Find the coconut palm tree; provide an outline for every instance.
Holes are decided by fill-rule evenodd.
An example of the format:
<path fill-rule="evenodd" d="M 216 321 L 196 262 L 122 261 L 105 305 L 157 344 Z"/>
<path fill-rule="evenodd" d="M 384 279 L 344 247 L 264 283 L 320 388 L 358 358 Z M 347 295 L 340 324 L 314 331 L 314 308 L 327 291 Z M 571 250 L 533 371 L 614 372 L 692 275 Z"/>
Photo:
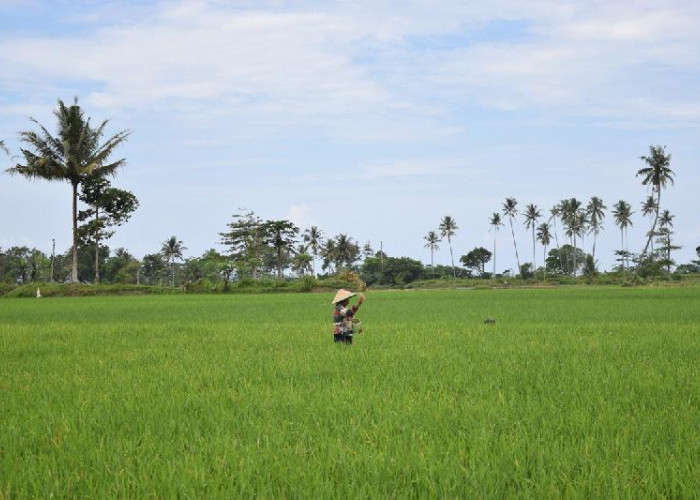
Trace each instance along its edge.
<path fill-rule="evenodd" d="M 642 215 L 649 217 L 650 233 L 657 207 L 656 206 L 656 201 L 653 195 L 649 195 L 646 200 L 642 204 Z M 654 244 L 653 239 L 650 245 L 650 253 L 654 253 Z"/>
<path fill-rule="evenodd" d="M 619 200 L 613 207 L 612 213 L 614 217 L 615 224 L 620 228 L 621 234 L 621 241 L 622 249 L 628 256 L 628 244 L 626 244 L 627 228 L 633 225 L 631 219 L 632 212 L 630 204 L 623 200 Z M 627 256 L 625 259 L 625 267 L 628 268 Z"/>
<path fill-rule="evenodd" d="M 5 144 L 3 140 L 0 140 L 0 151 L 2 151 L 9 155 L 9 151 Z"/>
<path fill-rule="evenodd" d="M 332 238 L 327 240 L 321 245 L 320 254 L 323 260 L 322 265 L 322 270 L 330 269 L 332 273 L 335 272 L 337 266 L 338 260 L 338 252 L 336 246 L 336 240 Z"/>
<path fill-rule="evenodd" d="M 335 240 L 335 252 L 338 264 L 349 269 L 358 258 L 360 254 L 360 249 L 358 244 L 353 241 L 353 239 L 345 234 L 339 234 Z"/>
<path fill-rule="evenodd" d="M 431 255 L 431 267 L 435 266 L 434 265 L 434 251 L 439 250 L 439 245 L 437 244 L 441 241 L 436 231 L 430 231 L 425 237 L 424 235 L 424 240 L 426 240 L 424 247 L 430 249 Z"/>
<path fill-rule="evenodd" d="M 537 227 L 537 239 L 543 246 L 543 261 L 545 264 L 543 265 L 544 273 L 543 277 L 546 278 L 546 264 L 547 248 L 551 241 L 551 236 L 550 225 L 547 223 L 543 223 Z"/>
<path fill-rule="evenodd" d="M 182 260 L 183 256 L 183 251 L 187 249 L 184 245 L 182 241 L 177 239 L 176 236 L 171 236 L 170 238 L 162 243 L 161 254 L 166 260 L 170 262 L 171 274 L 171 286 L 174 286 L 174 264 L 176 259 Z"/>
<path fill-rule="evenodd" d="M 648 166 L 639 170 L 636 175 L 643 176 L 642 185 L 651 185 L 652 189 L 652 195 L 656 193 L 656 198 L 655 215 L 651 230 L 644 248 L 640 256 L 640 259 L 645 256 L 653 237 L 659 217 L 660 198 L 662 189 L 669 183 L 674 184 L 674 173 L 669 167 L 671 158 L 671 154 L 665 152 L 665 146 L 649 146 L 649 156 L 642 156 L 640 157 Z"/>
<path fill-rule="evenodd" d="M 322 247 L 322 243 L 323 239 L 322 232 L 317 226 L 313 226 L 304 232 L 303 239 L 308 244 L 313 256 L 312 267 L 312 272 L 314 276 L 316 276 L 315 267 L 315 262 L 319 255 L 319 253 Z"/>
<path fill-rule="evenodd" d="M 20 141 L 28 145 L 28 149 L 21 149 L 26 164 L 19 164 L 7 170 L 10 174 L 18 174 L 30 179 L 42 179 L 69 182 L 72 187 L 72 261 L 71 282 L 78 282 L 77 224 L 78 216 L 77 204 L 79 187 L 90 175 L 104 177 L 115 174 L 116 170 L 125 164 L 125 158 L 110 163 L 106 162 L 118 145 L 125 141 L 131 132 L 127 130 L 121 131 L 101 143 L 108 120 L 103 121 L 94 129 L 90 122 L 90 117 L 86 119 L 76 97 L 73 105 L 67 106 L 60 99 L 54 114 L 58 122 L 58 131 L 55 137 L 35 119 L 30 120 L 40 128 L 39 132 L 31 131 L 20 132 Z"/>
<path fill-rule="evenodd" d="M 527 205 L 524 213 L 526 229 L 532 229 L 533 262 L 533 274 L 536 269 L 536 259 L 535 254 L 536 248 L 536 234 L 535 234 L 537 222 L 541 217 L 541 213 L 535 204 Z"/>
<path fill-rule="evenodd" d="M 605 211 L 607 208 L 603 202 L 603 200 L 593 195 L 586 208 L 586 212 L 589 223 L 590 230 L 593 234 L 594 239 L 593 243 L 592 252 L 593 261 L 595 262 L 595 255 L 597 239 L 597 236 L 603 227 L 603 220 L 605 217 Z"/>
<path fill-rule="evenodd" d="M 294 250 L 294 256 L 292 260 L 292 269 L 303 277 L 307 273 L 313 271 L 313 257 L 308 252 L 310 246 L 300 242 Z"/>
<path fill-rule="evenodd" d="M 500 227 L 504 225 L 501 218 L 500 213 L 494 212 L 489 222 L 494 228 L 494 239 L 493 262 L 493 275 L 496 276 L 496 247 L 497 235 Z"/>
<path fill-rule="evenodd" d="M 566 234 L 572 239 L 574 252 L 572 252 L 573 262 L 573 273 L 576 277 L 577 269 L 577 264 L 576 260 L 577 254 L 576 247 L 577 249 L 577 237 L 583 238 L 583 234 L 585 233 L 585 225 L 586 221 L 584 212 L 582 210 L 574 211 L 567 220 L 566 229 Z"/>
<path fill-rule="evenodd" d="M 671 214 L 669 210 L 664 210 L 659 217 L 659 232 L 662 239 L 661 241 L 665 243 L 667 270 L 670 274 L 671 260 L 671 250 L 681 248 L 671 246 L 671 238 L 673 223 L 675 216 Z"/>
<path fill-rule="evenodd" d="M 448 245 L 450 250 L 451 262 L 453 270 L 453 276 L 456 280 L 456 271 L 454 263 L 452 246 L 451 245 L 451 238 L 456 232 L 459 229 L 455 220 L 451 216 L 447 215 L 443 217 L 443 218 L 439 226 L 439 229 L 442 237 L 447 237 L 448 241 Z"/>
<path fill-rule="evenodd" d="M 503 212 L 505 216 L 509 217 L 510 226 L 515 250 L 517 266 L 518 266 L 518 272 L 520 272 L 520 265 L 518 252 L 517 245 L 515 238 L 513 224 L 513 220 L 517 214 L 517 200 L 511 197 L 506 199 L 502 206 Z"/>
<path fill-rule="evenodd" d="M 577 266 L 576 259 L 577 237 L 582 237 L 585 229 L 586 218 L 581 206 L 581 201 L 574 198 L 562 200 L 560 204 L 561 210 L 561 215 L 562 223 L 565 228 L 565 233 L 569 238 L 574 250 L 572 253 L 573 263 L 572 268 L 575 277 L 576 275 Z"/>
<path fill-rule="evenodd" d="M 561 216 L 561 205 L 556 203 L 550 210 L 550 217 L 548 222 L 551 222 L 553 225 L 553 232 L 556 244 L 558 250 L 560 249 L 559 245 L 557 228 L 556 223 L 557 219 Z"/>

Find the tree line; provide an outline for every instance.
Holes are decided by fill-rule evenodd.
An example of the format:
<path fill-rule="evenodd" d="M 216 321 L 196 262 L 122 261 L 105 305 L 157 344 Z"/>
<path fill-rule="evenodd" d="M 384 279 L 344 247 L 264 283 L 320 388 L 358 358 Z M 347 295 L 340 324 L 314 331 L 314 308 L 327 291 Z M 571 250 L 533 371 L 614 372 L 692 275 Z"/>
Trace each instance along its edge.
<path fill-rule="evenodd" d="M 501 227 L 505 225 L 504 219 L 508 220 L 518 272 L 521 277 L 535 277 L 539 274 L 544 278 L 547 272 L 560 272 L 574 276 L 579 272 L 590 275 L 598 272 L 596 254 L 597 237 L 602 231 L 607 208 L 601 198 L 594 196 L 586 203 L 576 198 L 565 198 L 551 208 L 547 218 L 536 204 L 528 204 L 521 213 L 518 208 L 518 201 L 512 197 L 506 198 L 499 212 L 494 212 L 489 219 L 494 235 L 493 252 L 482 247 L 476 248 L 459 260 L 466 266 L 485 275 L 485 266 L 493 257 L 493 274 L 496 275 L 497 236 Z M 645 165 L 635 174 L 642 179 L 642 185 L 651 187 L 651 193 L 641 204 L 641 213 L 649 218 L 650 226 L 647 232 L 644 247 L 636 254 L 629 250 L 627 233 L 632 224 L 633 209 L 631 204 L 624 200 L 617 201 L 610 210 L 615 224 L 620 230 L 621 238 L 620 248 L 615 252 L 619 270 L 629 271 L 632 262 L 635 275 L 659 274 L 663 269 L 669 274 L 675 263 L 671 256 L 672 252 L 681 248 L 672 242 L 674 215 L 667 209 L 661 209 L 661 194 L 667 185 L 674 183 L 674 172 L 670 169 L 671 155 L 664 146 L 650 146 L 648 155 L 640 156 Z M 455 270 L 451 241 L 458 229 L 456 219 L 449 215 L 442 218 L 437 230 L 430 230 L 424 238 L 426 248 L 430 249 L 432 265 L 434 251 L 438 250 L 440 242 L 447 238 L 452 266 Z M 532 249 L 532 260 L 521 264 L 520 254 L 515 235 L 514 223 L 520 214 L 526 230 L 531 231 Z M 541 244 L 543 252 L 542 264 L 538 269 L 536 252 L 537 242 Z M 568 242 L 560 246 L 557 222 L 561 225 Z M 585 236 L 592 236 L 591 253 L 583 251 Z M 556 247 L 548 251 L 554 240 Z M 681 267 L 682 272 L 693 268 Z"/>
<path fill-rule="evenodd" d="M 75 99 L 70 106 L 59 100 L 54 113 L 57 123 L 55 135 L 33 118 L 38 130 L 20 131 L 22 162 L 7 169 L 8 173 L 31 179 L 68 182 L 72 187 L 72 246 L 66 253 L 48 256 L 35 249 L 16 247 L 0 251 L 0 276 L 5 282 L 18 283 L 32 281 L 136 283 L 170 285 L 205 280 L 227 286 L 231 280 L 252 279 L 267 276 L 283 281 L 287 270 L 296 276 L 331 275 L 342 270 L 355 270 L 370 284 L 407 283 L 417 279 L 474 276 L 497 276 L 497 234 L 507 218 L 518 270 L 506 274 L 535 279 L 553 275 L 597 274 L 596 243 L 605 221 L 607 206 L 595 195 L 586 203 L 575 198 L 563 199 L 549 210 L 548 218 L 536 204 L 528 204 L 521 213 L 516 198 L 507 197 L 500 208 L 488 221 L 494 232 L 493 252 L 480 246 L 459 257 L 462 268 L 455 264 L 452 240 L 459 229 L 455 218 L 447 214 L 424 238 L 424 246 L 430 250 L 430 266 L 406 257 L 393 258 L 372 248 L 370 242 L 361 245 L 345 233 L 326 238 L 316 225 L 302 231 L 289 220 L 263 220 L 255 212 L 242 209 L 219 235 L 224 254 L 211 248 L 198 258 L 183 259 L 184 243 L 174 235 L 163 241 L 160 249 L 138 260 L 125 249 L 119 247 L 112 255 L 105 243 L 140 205 L 134 193 L 112 186 L 108 179 L 127 163 L 125 159 L 111 160 L 113 153 L 131 134 L 131 130 L 124 130 L 104 139 L 106 120 L 95 126 Z M 629 251 L 626 232 L 632 225 L 632 206 L 624 200 L 617 201 L 610 211 L 621 234 L 621 247 L 616 252 L 619 270 L 645 274 L 669 272 L 674 264 L 670 253 L 678 248 L 672 241 L 674 215 L 661 208 L 661 192 L 675 180 L 670 165 L 671 156 L 663 146 L 650 146 L 648 155 L 640 156 L 645 166 L 636 173 L 652 191 L 641 207 L 642 214 L 648 217 L 650 226 L 644 247 L 637 254 Z M 532 239 L 532 262 L 521 263 L 514 226 L 519 215 Z M 445 239 L 449 248 L 451 266 L 434 266 L 434 253 Z M 585 236 L 592 236 L 591 253 L 583 251 Z M 685 272 L 696 271 L 694 262 L 678 268 Z M 542 260 L 538 267 L 536 242 L 542 246 Z M 560 244 L 559 228 L 567 239 Z M 488 273 L 485 266 L 492 261 L 492 272 Z M 10 154 L 1 140 L 0 149 Z"/>

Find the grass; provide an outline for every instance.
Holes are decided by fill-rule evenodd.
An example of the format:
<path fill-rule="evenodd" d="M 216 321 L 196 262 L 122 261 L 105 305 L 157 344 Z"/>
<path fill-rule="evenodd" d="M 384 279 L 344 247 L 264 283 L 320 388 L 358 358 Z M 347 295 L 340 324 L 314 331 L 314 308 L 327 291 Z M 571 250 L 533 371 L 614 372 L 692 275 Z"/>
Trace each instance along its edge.
<path fill-rule="evenodd" d="M 365 330 L 352 347 L 334 345 L 330 334 L 331 294 L 104 297 L 2 300 L 0 309 L 0 497 L 147 497 L 439 497 L 694 497 L 700 493 L 700 328 L 699 287 L 660 289 L 438 290 L 370 293 L 361 313 Z M 493 327 L 482 324 L 488 315 L 497 319 Z"/>

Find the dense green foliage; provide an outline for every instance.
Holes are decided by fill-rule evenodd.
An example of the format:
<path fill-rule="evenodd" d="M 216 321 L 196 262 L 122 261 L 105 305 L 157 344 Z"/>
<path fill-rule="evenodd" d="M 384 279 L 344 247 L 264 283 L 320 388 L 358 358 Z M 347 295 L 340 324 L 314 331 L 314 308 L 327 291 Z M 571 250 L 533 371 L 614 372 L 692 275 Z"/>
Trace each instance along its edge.
<path fill-rule="evenodd" d="M 330 333 L 330 294 L 103 297 L 2 301 L 0 311 L 0 405 L 0 497 L 235 497 L 246 496 L 322 498 L 355 497 L 693 497 L 700 489 L 700 379 L 697 370 L 700 353 L 700 287 L 679 288 L 579 288 L 563 290 L 449 290 L 370 293 L 360 313 L 366 329 L 351 347 L 333 345 Z M 494 317 L 496 324 L 484 325 L 485 317 Z"/>

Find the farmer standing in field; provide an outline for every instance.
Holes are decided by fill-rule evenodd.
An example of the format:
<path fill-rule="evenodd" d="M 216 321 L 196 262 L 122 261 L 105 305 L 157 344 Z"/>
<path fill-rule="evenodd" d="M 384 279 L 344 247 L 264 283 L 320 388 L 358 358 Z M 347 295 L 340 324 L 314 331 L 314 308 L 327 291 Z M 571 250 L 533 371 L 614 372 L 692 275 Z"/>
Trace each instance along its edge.
<path fill-rule="evenodd" d="M 334 342 L 341 343 L 352 344 L 352 340 L 354 331 L 352 320 L 355 314 L 365 299 L 364 294 L 360 293 L 356 305 L 349 307 L 349 299 L 357 294 L 344 289 L 339 289 L 332 302 L 334 309 L 333 319 L 334 323 Z"/>

